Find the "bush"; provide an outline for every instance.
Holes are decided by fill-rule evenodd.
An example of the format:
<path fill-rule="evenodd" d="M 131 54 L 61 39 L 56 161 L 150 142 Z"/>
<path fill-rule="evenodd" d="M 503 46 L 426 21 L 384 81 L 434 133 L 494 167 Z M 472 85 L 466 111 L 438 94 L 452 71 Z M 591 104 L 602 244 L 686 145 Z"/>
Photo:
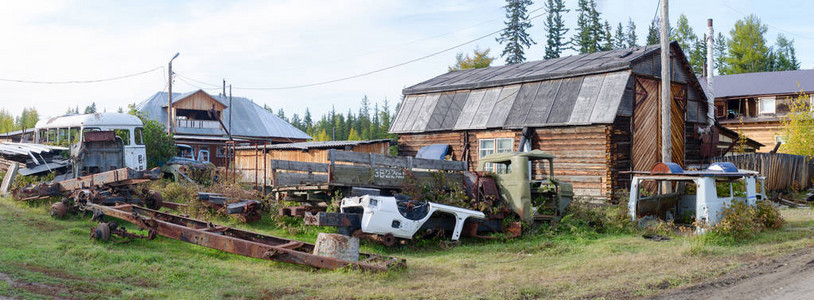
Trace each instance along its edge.
<path fill-rule="evenodd" d="M 745 202 L 739 201 L 734 201 L 729 205 L 724 207 L 721 212 L 721 221 L 711 228 L 711 233 L 718 236 L 731 238 L 736 241 L 754 238 L 759 233 L 767 229 L 777 229 L 783 226 L 784 221 L 778 209 L 774 207 L 767 201 L 759 201 L 756 206 L 748 206 Z"/>
<path fill-rule="evenodd" d="M 566 210 L 565 215 L 559 223 L 573 230 L 576 227 L 586 227 L 594 230 L 599 233 L 628 233 L 636 230 L 635 224 L 631 219 L 627 212 L 627 207 L 622 205 L 616 205 L 605 207 L 601 207 L 593 206 L 583 201 L 573 201 Z"/>

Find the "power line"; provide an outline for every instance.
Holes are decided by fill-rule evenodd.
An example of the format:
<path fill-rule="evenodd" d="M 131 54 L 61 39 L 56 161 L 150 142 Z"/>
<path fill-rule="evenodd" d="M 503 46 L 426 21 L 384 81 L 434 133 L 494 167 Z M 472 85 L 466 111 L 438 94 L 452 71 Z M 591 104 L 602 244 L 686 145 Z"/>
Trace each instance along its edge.
<path fill-rule="evenodd" d="M 422 60 L 450 51 L 465 45 L 470 44 L 498 33 L 505 29 L 501 29 L 450 47 L 436 52 L 413 59 L 404 62 L 363 73 L 336 79 L 312 83 L 306 84 L 288 86 L 274 87 L 241 87 L 233 86 L 234 89 L 251 90 L 280 90 L 301 88 L 317 86 L 353 79 L 362 77 L 388 70 Z M 530 20 L 535 19 L 545 14 L 540 14 L 527 19 Z M 196 82 L 200 82 L 209 85 L 215 86 L 214 84 L 196 80 Z M 539 8 L 531 12 L 535 12 L 543 8 Z"/>
<path fill-rule="evenodd" d="M 26 80 L 18 79 L 0 78 L 0 81 L 9 82 L 21 83 L 36 84 L 51 84 L 55 85 L 70 84 L 78 84 L 95 83 L 118 80 L 137 76 L 152 72 L 156 70 L 162 69 L 163 71 L 164 67 L 160 66 L 152 69 L 136 73 L 114 77 L 101 79 L 89 80 L 81 80 L 59 81 L 42 81 Z"/>
<path fill-rule="evenodd" d="M 807 39 L 814 40 L 814 38 L 804 35 L 797 33 L 791 32 L 764 22 L 763 24 L 764 24 L 779 31 L 784 32 L 788 34 L 797 36 L 803 38 Z M 727 4 L 723 3 L 722 4 L 722 5 L 744 16 L 748 16 L 748 14 L 734 8 Z"/>

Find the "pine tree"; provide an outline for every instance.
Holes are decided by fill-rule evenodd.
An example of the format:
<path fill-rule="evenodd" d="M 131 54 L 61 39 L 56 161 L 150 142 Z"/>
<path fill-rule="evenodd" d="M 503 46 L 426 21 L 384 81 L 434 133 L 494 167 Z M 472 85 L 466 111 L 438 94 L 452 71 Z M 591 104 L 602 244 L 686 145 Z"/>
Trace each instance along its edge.
<path fill-rule="evenodd" d="M 727 57 L 728 42 L 727 41 L 723 34 L 719 32 L 715 38 L 713 42 L 713 52 L 715 69 L 718 71 L 716 75 L 726 75 Z"/>
<path fill-rule="evenodd" d="M 532 44 L 537 44 L 534 40 L 530 38 L 526 30 L 533 26 L 528 19 L 527 7 L 534 3 L 530 0 L 505 0 L 508 2 L 504 7 L 506 11 L 506 17 L 508 20 L 504 22 L 506 27 L 496 41 L 502 44 L 506 44 L 501 56 L 506 57 L 506 64 L 517 64 L 525 61 L 524 51 Z"/>
<path fill-rule="evenodd" d="M 580 54 L 591 53 L 599 51 L 602 47 L 601 42 L 604 28 L 599 21 L 599 14 L 596 10 L 596 4 L 594 0 L 579 0 L 577 10 L 579 13 L 577 21 L 578 24 L 577 31 L 572 41 L 575 50 L 579 51 Z"/>
<path fill-rule="evenodd" d="M 652 45 L 659 44 L 660 42 L 660 38 L 659 21 L 657 20 L 653 20 L 655 21 L 651 22 L 649 27 L 648 28 L 648 34 L 646 40 L 646 44 L 648 45 Z"/>
<path fill-rule="evenodd" d="M 84 114 L 89 114 L 98 112 L 97 111 L 97 110 L 95 102 L 91 102 L 93 103 L 91 105 L 86 107 L 84 111 Z"/>
<path fill-rule="evenodd" d="M 671 40 L 675 40 L 679 45 L 684 52 L 688 53 L 695 47 L 694 43 L 698 38 L 689 24 L 687 17 L 682 13 L 679 17 L 676 25 L 670 36 Z"/>
<path fill-rule="evenodd" d="M 790 40 L 786 39 L 784 35 L 778 33 L 776 44 L 775 43 L 776 51 L 776 56 L 774 66 L 774 71 L 795 70 L 799 70 L 800 64 L 796 57 L 794 45 L 793 44 L 794 40 Z"/>
<path fill-rule="evenodd" d="M 622 23 L 620 22 L 619 22 L 616 29 L 614 40 L 614 49 L 623 49 L 628 48 L 627 45 L 626 40 L 626 36 L 624 32 Z"/>
<path fill-rule="evenodd" d="M 547 32 L 547 39 L 545 47 L 545 59 L 558 58 L 567 47 L 568 42 L 565 40 L 565 36 L 569 29 L 567 28 L 563 19 L 563 14 L 569 11 L 569 10 L 565 8 L 564 0 L 547 0 L 545 7 L 547 14 L 546 20 L 544 24 L 545 29 Z"/>
<path fill-rule="evenodd" d="M 625 46 L 628 48 L 632 48 L 638 46 L 638 44 L 636 32 L 636 26 L 630 17 L 629 21 L 626 28 L 627 31 L 625 40 L 627 45 Z"/>
<path fill-rule="evenodd" d="M 688 59 L 694 73 L 706 76 L 704 72 L 704 68 L 706 60 L 707 52 L 706 35 L 702 38 L 697 39 L 693 44 L 693 48 L 685 51 L 689 55 Z"/>
<path fill-rule="evenodd" d="M 759 19 L 754 15 L 750 15 L 741 20 L 736 21 L 735 26 L 730 32 L 731 37 L 728 41 L 728 56 L 726 59 L 725 74 L 733 74 L 769 71 L 771 66 L 770 49 L 766 46 L 766 42 L 764 36 L 768 29 L 766 25 L 761 23 Z"/>
<path fill-rule="evenodd" d="M 600 33 L 601 41 L 601 45 L 600 50 L 603 51 L 608 51 L 613 49 L 614 45 L 611 26 L 608 21 L 605 21 L 603 27 L 602 25 L 602 30 Z"/>
<path fill-rule="evenodd" d="M 288 118 L 285 115 L 283 108 L 279 108 L 277 113 L 277 117 L 278 117 L 283 120 L 287 122 L 289 122 Z"/>
<path fill-rule="evenodd" d="M 306 132 L 310 132 L 311 128 L 313 128 L 313 123 L 311 114 L 308 108 L 307 107 L 303 118 L 303 120 Z"/>

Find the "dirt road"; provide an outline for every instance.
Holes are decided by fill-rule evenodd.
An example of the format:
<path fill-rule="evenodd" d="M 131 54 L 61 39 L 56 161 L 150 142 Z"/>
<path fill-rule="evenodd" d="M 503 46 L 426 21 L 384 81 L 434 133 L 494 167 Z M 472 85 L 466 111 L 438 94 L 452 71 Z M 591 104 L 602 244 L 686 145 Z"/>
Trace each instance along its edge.
<path fill-rule="evenodd" d="M 788 299 L 814 299 L 814 248 L 806 248 L 784 257 L 758 262 L 738 269 L 722 278 L 693 286 L 669 291 L 652 299 Z"/>

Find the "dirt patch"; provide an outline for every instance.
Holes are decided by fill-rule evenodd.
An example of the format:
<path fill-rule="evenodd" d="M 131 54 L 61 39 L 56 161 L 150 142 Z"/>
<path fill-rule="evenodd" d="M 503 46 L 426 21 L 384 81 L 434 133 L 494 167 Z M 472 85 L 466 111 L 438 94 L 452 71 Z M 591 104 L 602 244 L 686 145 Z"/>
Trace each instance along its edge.
<path fill-rule="evenodd" d="M 44 267 L 42 266 L 34 265 L 23 263 L 12 263 L 13 266 L 33 272 L 40 273 L 53 277 L 69 280 L 81 280 L 81 278 L 72 274 L 70 274 L 62 270 Z"/>
<path fill-rule="evenodd" d="M 766 259 L 749 264 L 736 269 L 728 274 L 710 281 L 687 287 L 668 291 L 663 294 L 654 296 L 649 299 L 705 299 L 709 298 L 724 299 L 786 298 L 805 299 L 814 297 L 814 248 L 806 248 L 780 258 Z"/>
<path fill-rule="evenodd" d="M 39 295 L 48 296 L 60 299 L 74 299 L 72 298 L 67 298 L 60 295 L 66 295 L 70 292 L 61 285 L 52 284 L 36 283 L 26 282 L 19 280 L 12 279 L 12 277 L 4 273 L 0 273 L 0 280 L 4 281 L 14 288 L 26 291 L 30 293 Z"/>
<path fill-rule="evenodd" d="M 301 291 L 295 290 L 297 289 L 291 288 L 273 289 L 273 290 L 266 288 L 261 291 L 260 296 L 261 299 L 279 299 L 285 296 L 290 296 L 299 295 Z"/>
<path fill-rule="evenodd" d="M 6 281 L 11 286 L 18 289 L 24 290 L 30 293 L 64 299 L 78 299 L 87 298 L 86 295 L 107 295 L 112 292 L 94 286 L 100 282 L 97 280 L 87 280 L 61 270 L 41 266 L 22 263 L 12 263 L 18 269 L 46 275 L 52 278 L 59 279 L 61 283 L 45 283 L 29 282 L 19 279 L 13 279 L 9 275 L 0 273 L 0 280 Z M 67 297 L 63 295 L 71 295 Z"/>

